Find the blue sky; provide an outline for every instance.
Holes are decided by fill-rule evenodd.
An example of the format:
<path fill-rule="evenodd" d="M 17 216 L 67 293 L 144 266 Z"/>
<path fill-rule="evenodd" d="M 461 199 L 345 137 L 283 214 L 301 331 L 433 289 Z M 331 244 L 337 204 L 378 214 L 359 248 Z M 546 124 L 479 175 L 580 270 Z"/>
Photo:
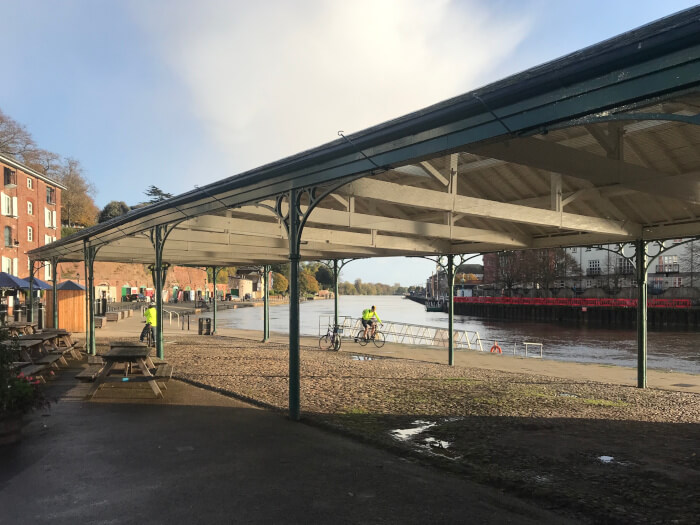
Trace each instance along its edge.
<path fill-rule="evenodd" d="M 133 204 L 145 199 L 143 192 L 151 183 L 174 195 L 335 139 L 337 130 L 356 131 L 462 93 L 593 44 L 691 6 L 695 2 L 632 0 L 582 1 L 550 0 L 355 0 L 351 2 L 312 0 L 255 2 L 226 0 L 101 0 L 0 0 L 4 23 L 0 43 L 4 50 L 0 110 L 26 126 L 41 147 L 80 160 L 97 189 L 96 202 L 101 207 L 113 199 Z M 435 265 L 415 259 L 355 261 L 343 271 L 342 279 L 410 285 L 423 282 Z"/>

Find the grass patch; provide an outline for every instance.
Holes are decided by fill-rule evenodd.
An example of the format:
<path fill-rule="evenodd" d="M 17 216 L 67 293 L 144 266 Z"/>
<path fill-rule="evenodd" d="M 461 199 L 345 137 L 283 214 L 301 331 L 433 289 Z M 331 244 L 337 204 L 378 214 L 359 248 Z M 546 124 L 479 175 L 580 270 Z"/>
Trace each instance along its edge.
<path fill-rule="evenodd" d="M 581 399 L 582 402 L 589 405 L 609 407 L 625 407 L 630 405 L 627 402 L 619 401 L 614 401 L 599 399 L 583 398 L 585 399 Z"/>

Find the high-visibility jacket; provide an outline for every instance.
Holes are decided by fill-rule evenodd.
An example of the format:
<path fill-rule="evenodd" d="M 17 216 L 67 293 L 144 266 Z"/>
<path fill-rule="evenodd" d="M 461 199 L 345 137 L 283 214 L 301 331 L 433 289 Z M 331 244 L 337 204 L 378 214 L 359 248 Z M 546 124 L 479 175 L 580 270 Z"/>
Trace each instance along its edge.
<path fill-rule="evenodd" d="M 362 313 L 362 319 L 364 320 L 368 320 L 372 318 L 372 317 L 376 317 L 377 321 L 381 324 L 381 320 L 378 315 L 376 311 L 377 310 L 373 311 L 370 309 L 364 309 Z"/>
<path fill-rule="evenodd" d="M 152 326 L 157 326 L 157 311 L 155 307 L 150 307 L 145 310 L 143 315 L 146 319 L 146 322 L 150 324 Z"/>

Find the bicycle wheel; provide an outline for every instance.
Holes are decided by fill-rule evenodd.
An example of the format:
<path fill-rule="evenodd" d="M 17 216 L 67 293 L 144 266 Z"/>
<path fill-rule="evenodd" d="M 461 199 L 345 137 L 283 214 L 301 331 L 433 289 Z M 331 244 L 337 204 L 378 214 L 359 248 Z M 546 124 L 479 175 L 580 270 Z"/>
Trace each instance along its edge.
<path fill-rule="evenodd" d="M 336 334 L 333 342 L 333 346 L 335 351 L 339 351 L 340 349 L 342 340 L 340 335 L 338 334 Z"/>
<path fill-rule="evenodd" d="M 383 333 L 379 331 L 377 331 L 374 336 L 372 340 L 374 344 L 377 348 L 381 348 L 385 343 L 385 337 Z"/>
<path fill-rule="evenodd" d="M 327 334 L 325 335 L 320 337 L 319 340 L 319 348 L 323 350 L 330 350 L 332 345 L 331 344 L 331 340 L 330 336 Z"/>
<path fill-rule="evenodd" d="M 368 344 L 368 340 L 364 338 L 364 331 L 360 331 L 357 337 L 357 341 L 360 345 L 361 346 L 365 346 Z"/>

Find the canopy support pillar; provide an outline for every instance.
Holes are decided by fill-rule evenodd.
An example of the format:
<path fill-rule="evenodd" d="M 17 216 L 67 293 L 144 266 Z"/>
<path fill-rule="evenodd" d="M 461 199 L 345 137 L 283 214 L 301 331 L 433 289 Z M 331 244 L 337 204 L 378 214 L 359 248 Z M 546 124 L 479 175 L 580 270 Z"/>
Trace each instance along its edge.
<path fill-rule="evenodd" d="M 447 276 L 449 293 L 448 294 L 449 299 L 448 306 L 448 362 L 449 366 L 454 366 L 454 276 L 455 272 L 454 263 L 454 255 L 451 254 L 447 256 Z"/>
<path fill-rule="evenodd" d="M 635 241 L 637 279 L 638 291 L 637 314 L 637 342 L 638 352 L 637 375 L 637 384 L 638 388 L 647 388 L 647 266 L 646 249 L 647 243 L 642 239 Z"/>
<path fill-rule="evenodd" d="M 29 287 L 27 305 L 27 322 L 33 322 L 33 286 L 35 266 L 35 261 L 30 259 L 29 264 Z"/>
<path fill-rule="evenodd" d="M 215 335 L 217 330 L 217 287 L 218 275 L 222 268 L 220 267 L 214 266 L 212 267 L 213 287 L 213 297 L 212 301 L 213 307 L 213 319 L 212 330 L 211 335 Z"/>
<path fill-rule="evenodd" d="M 263 337 L 262 342 L 267 342 L 270 338 L 270 327 L 269 296 L 270 281 L 269 277 L 270 277 L 271 265 L 263 265 L 263 275 L 264 297 L 264 316 Z"/>
<path fill-rule="evenodd" d="M 57 291 L 57 267 L 59 263 L 60 259 L 55 256 L 51 257 L 50 261 L 52 272 L 52 287 L 53 295 L 52 299 L 53 319 L 53 328 L 58 330 L 59 326 L 58 304 Z"/>
<path fill-rule="evenodd" d="M 151 269 L 153 277 L 156 299 L 156 335 L 155 339 L 156 349 L 156 354 L 159 359 L 164 359 L 163 338 L 163 301 L 162 294 L 169 263 L 163 263 L 163 251 L 165 242 L 169 234 L 179 222 L 178 223 L 167 225 L 160 225 L 153 227 L 150 231 L 150 239 L 155 251 L 155 263 Z"/>
<path fill-rule="evenodd" d="M 333 259 L 333 282 L 334 304 L 334 330 L 337 329 L 339 316 L 338 315 L 338 289 L 339 271 L 340 271 L 337 259 Z"/>
<path fill-rule="evenodd" d="M 94 288 L 94 262 L 99 248 L 91 246 L 86 238 L 83 245 L 84 251 L 85 271 L 86 279 L 86 303 L 87 307 L 86 326 L 86 349 L 89 355 L 96 355 L 95 325 L 94 312 L 95 293 Z"/>

